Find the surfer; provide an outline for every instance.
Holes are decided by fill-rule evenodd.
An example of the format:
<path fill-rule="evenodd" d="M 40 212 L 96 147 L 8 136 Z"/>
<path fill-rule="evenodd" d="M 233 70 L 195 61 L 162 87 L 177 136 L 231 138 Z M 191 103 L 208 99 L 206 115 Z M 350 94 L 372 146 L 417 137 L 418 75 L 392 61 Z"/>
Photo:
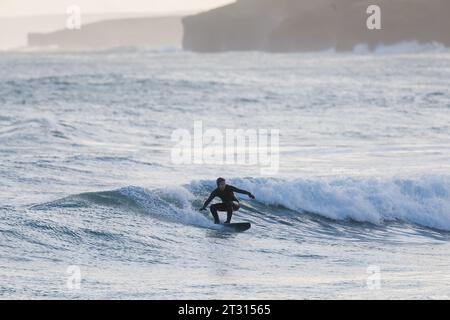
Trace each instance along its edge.
<path fill-rule="evenodd" d="M 229 224 L 233 215 L 233 211 L 237 211 L 240 207 L 239 200 L 234 196 L 234 192 L 248 195 L 251 199 L 255 199 L 255 196 L 251 193 L 247 191 L 239 189 L 233 186 L 226 184 L 225 178 L 218 178 L 216 181 L 217 187 L 210 195 L 208 199 L 205 202 L 202 208 L 200 208 L 200 211 L 206 210 L 206 208 L 209 204 L 215 197 L 219 197 L 223 202 L 211 205 L 210 210 L 214 218 L 214 223 L 219 224 L 220 222 L 218 212 L 219 211 L 227 212 L 227 219 L 225 223 Z"/>

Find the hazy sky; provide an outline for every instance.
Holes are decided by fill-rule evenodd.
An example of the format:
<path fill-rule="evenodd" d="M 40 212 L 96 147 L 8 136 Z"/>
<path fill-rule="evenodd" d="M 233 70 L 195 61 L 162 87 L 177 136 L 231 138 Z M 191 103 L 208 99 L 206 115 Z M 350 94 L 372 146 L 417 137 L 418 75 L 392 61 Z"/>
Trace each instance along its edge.
<path fill-rule="evenodd" d="M 177 14 L 185 14 L 203 11 L 234 2 L 236 0 L 0 0 L 0 51 L 25 46 L 27 34 L 31 32 L 48 32 L 58 30 L 65 27 L 67 12 L 67 8 L 73 5 L 80 7 L 84 23 L 88 23 L 113 18 L 124 18 L 123 14 L 142 15 L 147 16 L 160 14 L 165 15 L 172 13 Z"/>
<path fill-rule="evenodd" d="M 119 13 L 136 12 L 151 13 L 182 12 L 204 10 L 223 5 L 227 3 L 234 2 L 234 0 L 36 0 L 0 0 L 0 17 L 9 17 L 29 15 L 66 14 L 66 8 L 72 5 L 78 5 L 84 13 Z"/>

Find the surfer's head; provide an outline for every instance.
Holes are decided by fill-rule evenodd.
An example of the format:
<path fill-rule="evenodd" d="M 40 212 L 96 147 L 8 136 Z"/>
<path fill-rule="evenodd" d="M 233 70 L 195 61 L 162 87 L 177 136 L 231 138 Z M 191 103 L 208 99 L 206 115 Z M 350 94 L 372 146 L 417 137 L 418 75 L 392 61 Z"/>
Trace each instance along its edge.
<path fill-rule="evenodd" d="M 220 190 L 224 190 L 226 185 L 225 179 L 223 178 L 218 178 L 216 181 L 217 186 Z"/>

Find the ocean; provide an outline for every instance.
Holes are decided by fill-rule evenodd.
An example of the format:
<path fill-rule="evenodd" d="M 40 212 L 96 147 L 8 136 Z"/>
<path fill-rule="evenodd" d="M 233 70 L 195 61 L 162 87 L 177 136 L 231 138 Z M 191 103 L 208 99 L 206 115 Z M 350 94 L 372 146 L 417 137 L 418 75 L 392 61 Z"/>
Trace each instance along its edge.
<path fill-rule="evenodd" d="M 156 51 L 134 48 L 77 52 L 39 51 L 0 52 L 0 299 L 450 299 L 450 50 L 436 45 L 400 45 L 369 52 L 361 50 L 349 53 L 324 52 L 293 54 L 242 52 L 203 54 L 173 50 Z M 225 136 L 226 130 L 248 130 L 277 133 L 272 172 L 265 172 L 261 162 L 194 161 L 176 162 L 174 132 L 192 133 L 192 150 L 195 154 L 211 145 L 196 144 L 195 131 L 200 125 L 202 134 L 208 130 Z M 245 232 L 230 232 L 214 224 L 210 213 L 197 211 L 213 189 L 218 176 L 226 177 L 227 183 L 254 193 L 256 200 L 240 194 L 241 209 L 234 214 L 232 222 L 251 222 L 252 228 Z M 246 153 L 246 149 L 238 148 L 231 153 Z"/>

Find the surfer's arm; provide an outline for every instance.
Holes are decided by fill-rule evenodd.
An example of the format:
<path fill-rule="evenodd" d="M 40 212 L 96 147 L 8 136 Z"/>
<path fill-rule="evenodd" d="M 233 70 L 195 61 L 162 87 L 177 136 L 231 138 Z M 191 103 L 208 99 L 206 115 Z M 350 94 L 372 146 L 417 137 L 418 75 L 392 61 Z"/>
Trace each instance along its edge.
<path fill-rule="evenodd" d="M 233 192 L 244 194 L 248 195 L 249 197 L 253 199 L 255 198 L 253 194 L 251 192 L 237 188 L 233 186 L 229 186 Z"/>
<path fill-rule="evenodd" d="M 206 208 L 209 204 L 216 196 L 216 192 L 214 190 L 210 195 L 208 199 L 205 202 L 203 206 L 200 210 L 202 210 L 206 209 Z"/>

